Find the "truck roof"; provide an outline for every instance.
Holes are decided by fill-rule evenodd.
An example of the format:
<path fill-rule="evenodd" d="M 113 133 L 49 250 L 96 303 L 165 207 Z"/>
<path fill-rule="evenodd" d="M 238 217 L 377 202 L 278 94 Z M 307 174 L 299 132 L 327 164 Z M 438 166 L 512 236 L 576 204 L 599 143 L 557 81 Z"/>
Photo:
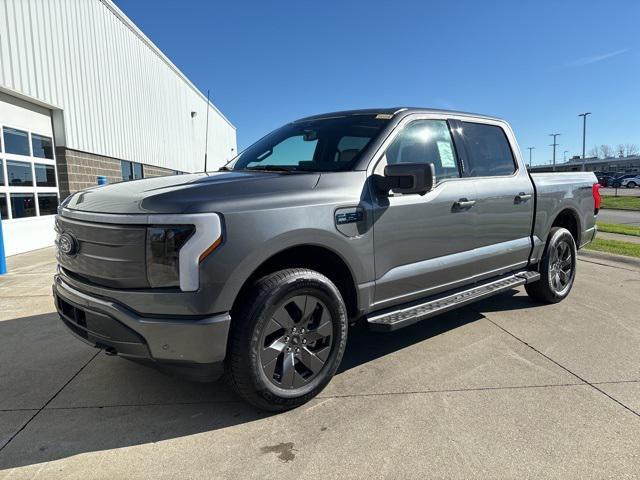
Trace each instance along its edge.
<path fill-rule="evenodd" d="M 300 118 L 293 123 L 326 118 L 339 117 L 358 115 L 389 115 L 394 116 L 398 114 L 419 113 L 440 113 L 461 115 L 499 121 L 504 121 L 503 119 L 487 115 L 451 110 L 429 108 L 417 107 L 393 107 L 389 108 L 381 108 L 357 109 L 331 112 Z"/>

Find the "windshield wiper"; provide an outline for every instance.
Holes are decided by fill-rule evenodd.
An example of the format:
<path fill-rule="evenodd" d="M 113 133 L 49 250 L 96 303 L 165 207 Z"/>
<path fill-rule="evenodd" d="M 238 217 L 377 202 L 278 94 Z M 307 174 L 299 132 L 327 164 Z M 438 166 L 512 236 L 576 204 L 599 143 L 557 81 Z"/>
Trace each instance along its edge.
<path fill-rule="evenodd" d="M 249 171 L 260 171 L 277 172 L 296 173 L 296 169 L 291 167 L 287 167 L 275 165 L 258 165 L 260 166 L 250 167 L 244 168 L 244 170 Z"/>

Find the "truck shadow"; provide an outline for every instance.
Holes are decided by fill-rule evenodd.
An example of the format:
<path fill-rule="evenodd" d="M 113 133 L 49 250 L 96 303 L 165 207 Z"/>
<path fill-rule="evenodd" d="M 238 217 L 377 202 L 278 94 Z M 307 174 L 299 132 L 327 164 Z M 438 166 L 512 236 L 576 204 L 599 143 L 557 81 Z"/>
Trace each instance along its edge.
<path fill-rule="evenodd" d="M 253 425 L 273 417 L 272 413 L 258 411 L 237 398 L 224 383 L 205 384 L 191 383 L 121 359 L 99 354 L 70 336 L 53 313 L 0 322 L 0 466 L 0 470 L 27 466 L 66 458 L 89 452 L 102 451 L 172 440 L 188 444 L 190 436 L 234 427 L 250 438 Z M 502 295 L 493 302 L 483 302 L 478 310 L 466 308 L 392 333 L 375 333 L 358 327 L 353 331 L 338 375 L 377 359 L 481 319 L 483 309 L 494 309 L 506 302 L 504 309 L 529 308 L 534 305 L 525 298 Z M 306 409 L 313 408 L 313 403 L 276 416 L 276 425 L 305 416 Z M 215 449 L 216 436 L 207 438 Z"/>

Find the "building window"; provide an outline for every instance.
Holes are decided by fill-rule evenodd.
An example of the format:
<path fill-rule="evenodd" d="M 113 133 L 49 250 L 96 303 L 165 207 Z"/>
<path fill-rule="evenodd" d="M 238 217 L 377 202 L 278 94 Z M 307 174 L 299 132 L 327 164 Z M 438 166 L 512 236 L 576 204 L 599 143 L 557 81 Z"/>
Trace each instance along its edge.
<path fill-rule="evenodd" d="M 3 193 L 0 193 L 0 217 L 3 221 L 4 220 L 8 219 L 7 200 L 7 196 Z"/>
<path fill-rule="evenodd" d="M 5 185 L 4 174 L 4 169 L 3 160 L 0 159 L 0 186 L 4 186 Z"/>
<path fill-rule="evenodd" d="M 124 181 L 133 180 L 143 178 L 143 169 L 142 164 L 133 162 L 121 160 L 121 167 L 122 177 Z"/>
<path fill-rule="evenodd" d="M 38 193 L 38 204 L 39 208 L 40 216 L 47 215 L 53 215 L 57 213 L 58 201 L 58 195 L 55 193 Z"/>
<path fill-rule="evenodd" d="M 36 215 L 35 200 L 34 194 L 30 193 L 12 193 L 10 196 L 12 218 L 22 218 L 34 216 Z"/>
<path fill-rule="evenodd" d="M 37 163 L 33 166 L 35 167 L 36 185 L 39 187 L 56 187 L 56 180 L 55 169 L 53 165 L 37 164 Z"/>
<path fill-rule="evenodd" d="M 13 161 L 7 160 L 7 173 L 9 186 L 33 186 L 33 179 L 31 167 L 31 164 L 26 162 Z"/>
<path fill-rule="evenodd" d="M 32 146 L 33 156 L 41 158 L 52 159 L 54 158 L 53 153 L 53 147 L 52 138 L 32 133 Z"/>
<path fill-rule="evenodd" d="M 28 133 L 24 131 L 7 127 L 3 127 L 3 131 L 4 145 L 6 153 L 29 156 L 30 154 L 28 135 Z"/>

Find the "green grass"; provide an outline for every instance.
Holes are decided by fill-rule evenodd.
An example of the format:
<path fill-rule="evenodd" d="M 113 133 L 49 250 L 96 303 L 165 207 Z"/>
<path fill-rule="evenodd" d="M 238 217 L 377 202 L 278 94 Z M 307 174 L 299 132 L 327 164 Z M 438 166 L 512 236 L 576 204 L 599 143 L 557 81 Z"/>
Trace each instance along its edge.
<path fill-rule="evenodd" d="M 596 238 L 594 241 L 586 246 L 587 249 L 620 255 L 640 258 L 640 244 L 629 243 L 615 240 L 609 240 Z"/>
<path fill-rule="evenodd" d="M 632 226 L 619 224 L 613 224 L 603 223 L 597 222 L 598 231 L 602 232 L 613 233 L 635 236 L 640 236 L 640 227 L 636 226 Z"/>
<path fill-rule="evenodd" d="M 602 196 L 601 208 L 621 209 L 628 210 L 640 210 L 640 197 L 620 196 L 617 197 L 613 196 Z"/>

